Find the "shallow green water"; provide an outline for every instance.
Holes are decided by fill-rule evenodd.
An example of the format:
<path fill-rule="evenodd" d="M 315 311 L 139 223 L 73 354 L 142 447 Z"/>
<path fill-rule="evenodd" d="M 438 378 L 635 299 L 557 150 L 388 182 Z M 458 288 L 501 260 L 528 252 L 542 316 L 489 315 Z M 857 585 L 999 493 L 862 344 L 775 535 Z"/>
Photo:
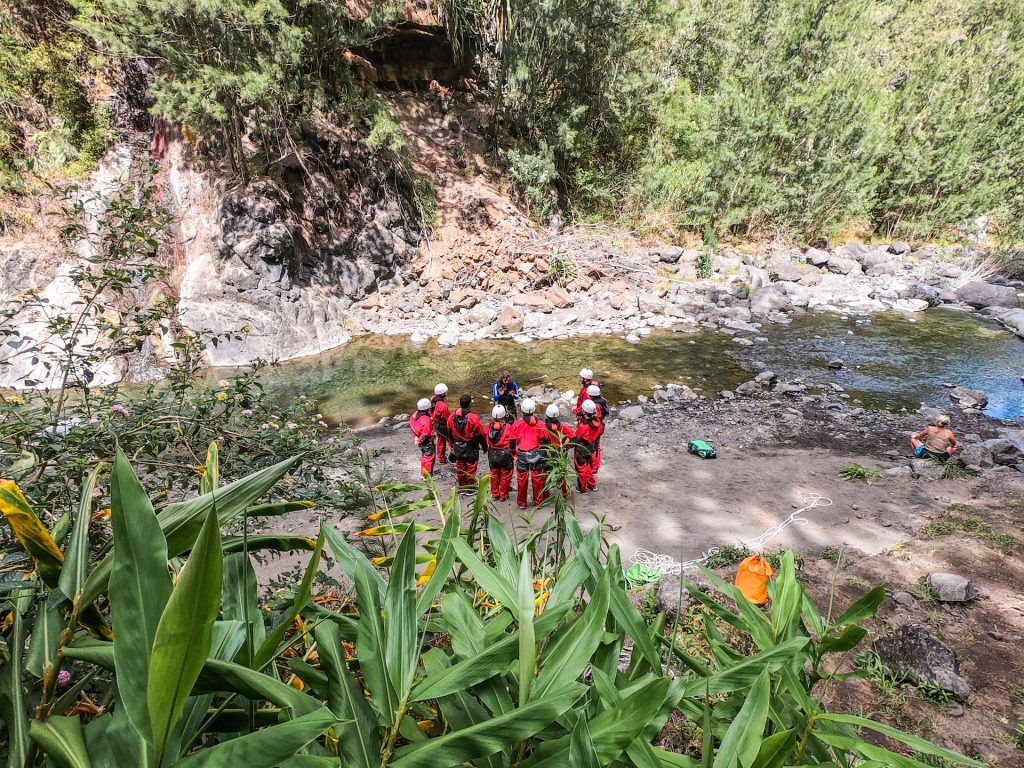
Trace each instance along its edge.
<path fill-rule="evenodd" d="M 991 399 L 987 412 L 1002 419 L 1024 416 L 1024 388 L 1019 379 L 1024 361 L 1024 343 L 990 322 L 960 312 L 933 310 L 911 316 L 882 314 L 863 319 L 823 313 L 797 315 L 789 325 L 764 325 L 761 333 L 768 339 L 743 348 L 721 332 L 656 333 L 635 345 L 613 336 L 594 336 L 521 345 L 510 341 L 478 342 L 444 350 L 433 343 L 413 345 L 403 338 L 365 337 L 318 357 L 279 365 L 267 372 L 264 382 L 277 397 L 288 398 L 303 394 L 316 400 L 328 421 L 360 425 L 413 409 L 417 398 L 429 395 L 438 380 L 450 386 L 450 401 L 465 391 L 475 395 L 477 411 L 488 409 L 490 389 L 498 370 L 508 367 L 523 388 L 546 383 L 563 389 L 577 385 L 576 373 L 582 366 L 593 368 L 611 402 L 650 393 L 653 386 L 676 382 L 710 395 L 734 387 L 757 373 L 754 361 L 761 361 L 785 379 L 803 375 L 808 382 L 836 382 L 867 407 L 891 409 L 949 402 L 943 381 L 985 390 Z M 836 373 L 826 370 L 827 361 L 842 357 L 848 367 Z"/>

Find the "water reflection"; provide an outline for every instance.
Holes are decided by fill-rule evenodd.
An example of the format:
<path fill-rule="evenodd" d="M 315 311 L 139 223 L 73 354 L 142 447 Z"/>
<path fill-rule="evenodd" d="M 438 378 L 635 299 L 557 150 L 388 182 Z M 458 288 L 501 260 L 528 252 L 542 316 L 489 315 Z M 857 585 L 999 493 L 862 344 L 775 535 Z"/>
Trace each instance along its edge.
<path fill-rule="evenodd" d="M 563 389 L 574 386 L 579 368 L 592 367 L 612 402 L 651 393 L 652 387 L 671 383 L 687 384 L 705 395 L 732 388 L 755 375 L 759 361 L 786 379 L 801 375 L 809 383 L 836 382 L 867 407 L 892 409 L 947 402 L 944 381 L 982 389 L 990 395 L 989 414 L 1003 419 L 1024 416 L 1024 390 L 1019 379 L 1024 359 L 1024 344 L 992 323 L 972 315 L 946 310 L 934 310 L 912 316 L 884 314 L 861 318 L 812 313 L 794 316 L 790 325 L 764 325 L 763 339 L 746 348 L 720 332 L 655 333 L 635 346 L 613 336 L 594 336 L 520 344 L 509 341 L 479 342 L 445 350 L 432 342 L 416 347 L 404 339 L 365 337 L 317 358 L 285 363 L 266 372 L 266 387 L 282 399 L 303 394 L 316 400 L 329 421 L 368 424 L 386 415 L 407 411 L 439 381 L 445 381 L 455 397 L 466 391 L 477 397 L 476 410 L 485 410 L 494 377 L 507 366 L 523 388 L 545 383 Z M 825 365 L 833 358 L 843 358 L 845 369 L 831 373 Z"/>

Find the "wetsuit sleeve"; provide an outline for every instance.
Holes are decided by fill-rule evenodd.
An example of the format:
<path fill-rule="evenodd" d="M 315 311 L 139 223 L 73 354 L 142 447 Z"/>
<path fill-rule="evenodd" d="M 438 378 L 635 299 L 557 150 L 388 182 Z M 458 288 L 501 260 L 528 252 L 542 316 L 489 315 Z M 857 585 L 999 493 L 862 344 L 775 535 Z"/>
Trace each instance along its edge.
<path fill-rule="evenodd" d="M 492 392 L 492 400 L 497 401 L 500 395 L 499 392 L 499 382 L 497 382 L 493 385 Z"/>

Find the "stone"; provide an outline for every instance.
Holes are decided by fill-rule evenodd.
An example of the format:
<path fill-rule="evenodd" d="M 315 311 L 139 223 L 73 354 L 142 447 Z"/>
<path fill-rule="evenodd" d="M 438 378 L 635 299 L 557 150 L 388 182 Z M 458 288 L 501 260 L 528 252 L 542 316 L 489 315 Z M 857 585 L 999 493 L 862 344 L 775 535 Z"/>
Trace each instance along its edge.
<path fill-rule="evenodd" d="M 735 390 L 736 394 L 747 397 L 752 396 L 762 390 L 761 384 L 755 380 L 750 380 L 737 386 Z"/>
<path fill-rule="evenodd" d="M 845 367 L 844 361 L 841 359 L 834 359 L 829 361 L 827 365 L 828 368 L 834 370 L 839 370 Z"/>
<path fill-rule="evenodd" d="M 539 294 L 528 294 L 519 298 L 519 303 L 528 310 L 547 314 L 552 312 L 555 308 L 553 304 L 545 295 Z"/>
<path fill-rule="evenodd" d="M 782 311 L 790 308 L 792 301 L 777 285 L 769 285 L 756 290 L 750 298 L 750 309 L 753 314 L 765 315 L 777 311 Z"/>
<path fill-rule="evenodd" d="M 763 370 L 755 376 L 754 381 L 763 386 L 767 386 L 776 381 L 778 377 L 775 372 L 768 370 Z"/>
<path fill-rule="evenodd" d="M 727 401 L 735 399 L 735 392 L 728 390 L 724 390 L 719 393 L 720 398 Z"/>
<path fill-rule="evenodd" d="M 966 702 L 970 693 L 969 684 L 959 675 L 959 664 L 953 649 L 935 637 L 926 628 L 913 624 L 899 628 L 892 633 L 876 639 L 873 646 L 881 661 L 895 678 L 917 684 L 934 685 L 950 693 L 960 702 Z"/>
<path fill-rule="evenodd" d="M 957 574 L 942 572 L 938 572 L 927 575 L 926 583 L 938 602 L 968 602 L 977 598 L 981 594 L 976 586 L 968 579 Z"/>
<path fill-rule="evenodd" d="M 827 265 L 830 260 L 830 255 L 827 251 L 817 248 L 809 248 L 804 254 L 804 258 L 807 263 L 819 268 Z"/>
<path fill-rule="evenodd" d="M 634 421 L 643 417 L 644 411 L 640 405 L 633 405 L 635 406 L 630 406 L 623 409 L 618 413 L 619 418 L 628 421 Z"/>
<path fill-rule="evenodd" d="M 961 462 L 968 466 L 973 466 L 981 468 L 988 468 L 994 465 L 991 449 L 983 443 L 977 443 L 964 446 L 958 456 Z"/>
<path fill-rule="evenodd" d="M 662 389 L 655 389 L 653 392 L 653 398 L 656 403 L 667 402 L 675 398 L 670 396 L 669 391 Z"/>
<path fill-rule="evenodd" d="M 660 250 L 658 254 L 659 261 L 669 264 L 675 264 L 679 262 L 684 252 L 684 248 L 677 246 L 670 246 Z"/>
<path fill-rule="evenodd" d="M 523 313 L 511 305 L 505 305 L 501 310 L 498 317 L 497 322 L 498 331 L 505 334 L 516 334 L 522 331 L 524 318 Z"/>
<path fill-rule="evenodd" d="M 994 306 L 1014 309 L 1020 307 L 1017 291 L 1014 287 L 995 285 L 981 281 L 971 281 L 955 290 L 957 300 L 977 309 L 981 309 Z"/>
<path fill-rule="evenodd" d="M 471 309 L 478 304 L 482 297 L 481 292 L 473 290 L 465 289 L 460 288 L 452 291 L 448 299 L 450 307 L 453 311 L 457 311 L 461 309 Z"/>
<path fill-rule="evenodd" d="M 769 274 L 773 274 L 777 280 L 784 281 L 799 281 L 804 275 L 804 271 L 800 269 L 798 265 L 785 256 L 780 255 L 771 259 L 768 264 L 768 268 Z"/>
<path fill-rule="evenodd" d="M 911 246 L 903 240 L 896 240 L 889 245 L 887 250 L 890 253 L 898 255 L 903 255 L 909 253 L 911 250 Z"/>
<path fill-rule="evenodd" d="M 951 400 L 962 408 L 973 408 L 984 409 L 988 403 L 988 397 L 985 392 L 978 390 L 972 390 L 958 386 L 950 390 L 949 396 Z"/>
<path fill-rule="evenodd" d="M 855 259 L 842 256 L 835 253 L 830 257 L 826 267 L 828 271 L 837 274 L 849 275 L 854 274 L 863 274 L 863 266 Z"/>
<path fill-rule="evenodd" d="M 989 453 L 992 464 L 1000 466 L 1014 466 L 1024 462 L 1024 442 L 1005 438 L 998 438 L 986 441 L 982 444 Z"/>
<path fill-rule="evenodd" d="M 911 607 L 916 603 L 916 598 L 911 593 L 903 591 L 898 591 L 892 594 L 892 598 L 894 602 L 905 607 Z"/>
<path fill-rule="evenodd" d="M 452 331 L 446 331 L 439 335 L 437 340 L 440 347 L 454 347 L 459 343 L 458 334 Z"/>
<path fill-rule="evenodd" d="M 921 299 L 908 298 L 895 300 L 892 305 L 892 308 L 897 311 L 914 313 L 923 311 L 929 308 L 930 305 L 928 301 Z"/>
<path fill-rule="evenodd" d="M 572 306 L 574 302 L 570 294 L 563 288 L 559 286 L 553 286 L 545 291 L 544 298 L 553 305 L 556 309 L 563 309 Z"/>
<path fill-rule="evenodd" d="M 794 395 L 801 394 L 807 391 L 807 387 L 805 385 L 798 383 L 780 383 L 775 387 L 774 391 L 779 394 L 788 395 Z"/>
<path fill-rule="evenodd" d="M 923 478 L 927 480 L 941 480 L 943 477 L 943 468 L 941 464 L 935 460 L 922 458 L 913 458 L 909 463 L 911 475 L 916 478 Z"/>
<path fill-rule="evenodd" d="M 920 282 L 915 282 L 907 286 L 898 293 L 900 299 L 904 299 L 921 300 L 926 302 L 931 306 L 936 306 L 942 303 L 941 294 L 937 288 Z"/>

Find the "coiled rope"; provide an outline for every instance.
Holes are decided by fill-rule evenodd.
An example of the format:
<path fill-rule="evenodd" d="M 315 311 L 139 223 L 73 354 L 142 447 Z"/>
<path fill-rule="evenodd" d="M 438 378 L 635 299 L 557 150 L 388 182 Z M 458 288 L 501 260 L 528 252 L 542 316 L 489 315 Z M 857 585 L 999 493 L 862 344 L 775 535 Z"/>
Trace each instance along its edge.
<path fill-rule="evenodd" d="M 761 552 L 766 544 L 779 535 L 791 525 L 804 526 L 810 522 L 803 514 L 818 507 L 827 507 L 833 504 L 833 500 L 816 492 L 804 497 L 804 505 L 778 524 L 769 528 L 754 539 L 739 543 L 751 552 Z M 710 548 L 697 559 L 680 562 L 668 555 L 655 553 L 643 548 L 636 549 L 631 558 L 631 562 L 648 568 L 661 574 L 680 575 L 683 571 L 695 569 L 697 565 L 703 563 L 721 550 L 716 546 Z"/>

